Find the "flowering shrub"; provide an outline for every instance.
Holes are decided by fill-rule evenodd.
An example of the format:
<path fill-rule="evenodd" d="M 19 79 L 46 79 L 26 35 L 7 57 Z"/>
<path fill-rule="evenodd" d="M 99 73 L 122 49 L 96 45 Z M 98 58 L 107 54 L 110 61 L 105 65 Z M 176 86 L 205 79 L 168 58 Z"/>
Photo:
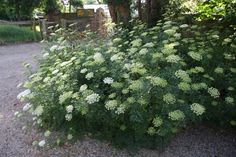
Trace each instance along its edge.
<path fill-rule="evenodd" d="M 220 31 L 216 28 L 208 29 L 194 25 L 181 24 L 167 20 L 158 22 L 154 28 L 148 28 L 143 24 L 137 24 L 130 30 L 118 28 L 111 39 L 100 39 L 90 32 L 85 32 L 82 36 L 86 38 L 75 43 L 68 37 L 61 35 L 61 30 L 52 36 L 54 45 L 45 50 L 44 57 L 37 72 L 31 75 L 24 86 L 29 89 L 18 97 L 28 103 L 25 108 L 35 116 L 34 121 L 40 126 L 54 128 L 62 128 L 76 134 L 90 131 L 94 135 L 103 137 L 121 145 L 139 144 L 141 146 L 155 146 L 166 141 L 184 127 L 204 120 L 209 120 L 228 125 L 235 125 L 236 116 L 235 111 L 236 65 L 235 58 L 236 50 L 235 35 L 229 29 Z"/>

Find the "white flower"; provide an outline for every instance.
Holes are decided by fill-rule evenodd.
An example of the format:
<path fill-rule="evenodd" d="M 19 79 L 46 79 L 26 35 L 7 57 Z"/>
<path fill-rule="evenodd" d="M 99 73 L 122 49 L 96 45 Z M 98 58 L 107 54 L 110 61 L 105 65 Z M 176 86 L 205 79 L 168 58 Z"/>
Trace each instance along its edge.
<path fill-rule="evenodd" d="M 18 84 L 17 87 L 17 88 L 21 88 L 23 84 L 22 82 Z"/>
<path fill-rule="evenodd" d="M 109 59 L 112 61 L 114 61 L 122 59 L 122 57 L 120 55 L 116 54 L 114 55 Z"/>
<path fill-rule="evenodd" d="M 70 105 L 66 107 L 67 114 L 68 113 L 72 113 L 73 109 L 74 109 L 73 105 Z"/>
<path fill-rule="evenodd" d="M 149 76 L 151 77 L 147 77 L 147 79 L 150 79 L 151 84 L 155 86 L 166 87 L 168 83 L 167 82 L 166 80 L 159 77 L 153 76 Z"/>
<path fill-rule="evenodd" d="M 113 110 L 117 107 L 118 103 L 116 100 L 111 100 L 107 102 L 106 101 L 105 108 L 108 110 Z"/>
<path fill-rule="evenodd" d="M 53 75 L 58 73 L 60 71 L 57 69 L 52 72 Z"/>
<path fill-rule="evenodd" d="M 72 119 L 72 114 L 67 114 L 66 113 L 65 118 L 67 121 L 71 121 Z"/>
<path fill-rule="evenodd" d="M 80 92 L 84 91 L 89 87 L 85 84 L 81 86 L 80 87 Z"/>
<path fill-rule="evenodd" d="M 73 136 L 72 134 L 68 134 L 67 137 L 68 140 L 70 140 L 74 137 Z"/>
<path fill-rule="evenodd" d="M 24 105 L 23 110 L 24 111 L 26 111 L 30 109 L 32 105 L 29 103 L 28 103 Z"/>
<path fill-rule="evenodd" d="M 34 111 L 33 114 L 37 116 L 41 116 L 44 110 L 43 111 L 43 106 L 40 105 L 38 106 L 37 107 Z"/>
<path fill-rule="evenodd" d="M 104 78 L 103 82 L 106 84 L 111 84 L 115 81 L 110 77 L 105 77 L 107 78 Z"/>
<path fill-rule="evenodd" d="M 94 73 L 93 72 L 91 72 L 89 73 L 84 77 L 88 80 L 89 80 L 94 77 Z"/>
<path fill-rule="evenodd" d="M 148 53 L 148 49 L 146 48 L 144 48 L 140 50 L 139 53 L 140 55 L 144 55 Z"/>
<path fill-rule="evenodd" d="M 205 107 L 197 103 L 193 103 L 190 107 L 193 112 L 198 116 L 202 115 L 205 111 Z"/>
<path fill-rule="evenodd" d="M 86 100 L 88 104 L 92 104 L 98 102 L 99 102 L 100 97 L 99 94 L 94 93 L 92 94 L 88 96 L 87 96 L 85 100 Z"/>
<path fill-rule="evenodd" d="M 43 56 L 43 58 L 45 58 L 49 56 L 49 53 L 44 53 Z"/>
<path fill-rule="evenodd" d="M 176 111 L 169 112 L 168 116 L 171 120 L 175 121 L 182 120 L 186 117 L 185 116 L 183 112 L 179 110 L 174 110 Z"/>
<path fill-rule="evenodd" d="M 155 46 L 154 43 L 150 42 L 148 44 L 147 42 L 144 46 L 143 44 L 143 47 L 151 48 Z"/>
<path fill-rule="evenodd" d="M 42 147 L 46 144 L 45 140 L 41 140 L 38 144 L 41 148 Z"/>
<path fill-rule="evenodd" d="M 163 120 L 159 117 L 155 117 L 157 118 L 154 118 L 152 122 L 154 126 L 154 127 L 158 127 L 162 125 L 163 124 Z"/>
<path fill-rule="evenodd" d="M 23 98 L 32 92 L 30 91 L 32 90 L 28 89 L 22 92 L 17 95 L 17 99 L 19 99 L 19 100 Z"/>
<path fill-rule="evenodd" d="M 172 63 L 177 63 L 182 59 L 177 55 L 168 55 L 170 56 L 166 57 L 167 62 Z"/>
<path fill-rule="evenodd" d="M 136 39 L 131 42 L 131 43 L 133 47 L 140 47 L 142 44 L 142 39 Z"/>
<path fill-rule="evenodd" d="M 80 73 L 86 73 L 87 71 L 87 69 L 85 68 L 81 70 Z"/>
<path fill-rule="evenodd" d="M 95 53 L 93 57 L 95 61 L 96 62 L 100 63 L 104 62 L 104 59 L 101 53 Z"/>
<path fill-rule="evenodd" d="M 193 59 L 198 61 L 202 60 L 202 56 L 199 54 L 195 52 L 191 51 L 187 53 L 189 54 L 188 55 Z"/>
<path fill-rule="evenodd" d="M 45 137 L 49 137 L 51 134 L 51 133 L 48 129 L 44 134 Z"/>
<path fill-rule="evenodd" d="M 208 89 L 208 93 L 214 98 L 219 98 L 220 94 L 219 90 L 215 88 L 211 87 L 209 88 Z"/>
<path fill-rule="evenodd" d="M 51 52 L 53 52 L 58 49 L 58 45 L 53 45 L 50 49 Z"/>
<path fill-rule="evenodd" d="M 233 104 L 234 102 L 234 98 L 230 97 L 226 97 L 225 100 L 228 104 Z"/>
<path fill-rule="evenodd" d="M 175 75 L 176 77 L 181 79 L 186 82 L 191 82 L 191 79 L 186 71 L 180 70 L 179 70 L 175 72 Z"/>
<path fill-rule="evenodd" d="M 220 74 L 222 74 L 224 71 L 224 69 L 220 67 L 216 67 L 218 68 L 215 68 L 214 72 Z"/>
<path fill-rule="evenodd" d="M 174 104 L 176 101 L 176 99 L 174 95 L 170 93 L 168 93 L 163 96 L 163 101 L 167 103 L 168 104 Z"/>
<path fill-rule="evenodd" d="M 187 28 L 188 26 L 188 24 L 184 24 L 180 25 L 180 28 Z"/>
<path fill-rule="evenodd" d="M 64 62 L 63 62 L 59 65 L 62 67 L 63 67 L 69 64 L 70 63 L 72 63 L 70 61 L 66 61 Z"/>

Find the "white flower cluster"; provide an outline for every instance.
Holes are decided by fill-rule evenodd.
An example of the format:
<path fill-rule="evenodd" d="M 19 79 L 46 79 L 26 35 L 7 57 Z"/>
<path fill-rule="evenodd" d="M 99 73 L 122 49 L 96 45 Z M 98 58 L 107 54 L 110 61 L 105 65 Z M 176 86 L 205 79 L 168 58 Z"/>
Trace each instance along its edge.
<path fill-rule="evenodd" d="M 113 110 L 117 107 L 118 103 L 116 100 L 111 100 L 107 102 L 106 101 L 105 108 L 108 110 Z"/>
<path fill-rule="evenodd" d="M 174 110 L 176 111 L 169 112 L 168 116 L 171 120 L 175 121 L 184 120 L 185 116 L 183 112 L 179 110 Z"/>
<path fill-rule="evenodd" d="M 202 115 L 205 111 L 205 107 L 197 103 L 193 103 L 190 107 L 193 112 L 194 113 L 198 116 Z"/>
<path fill-rule="evenodd" d="M 67 100 L 71 98 L 73 94 L 73 92 L 71 91 L 67 92 L 66 92 L 59 96 L 59 103 L 62 104 Z"/>
<path fill-rule="evenodd" d="M 106 84 L 112 84 L 114 81 L 111 77 L 107 77 L 103 79 L 103 82 Z"/>
<path fill-rule="evenodd" d="M 219 98 L 220 94 L 219 90 L 215 88 L 211 87 L 209 88 L 208 89 L 208 93 L 214 98 Z"/>
<path fill-rule="evenodd" d="M 149 76 L 151 77 L 147 77 L 147 79 L 150 79 L 151 84 L 155 86 L 166 87 L 168 83 L 167 82 L 166 80 L 159 77 L 153 76 Z"/>
<path fill-rule="evenodd" d="M 81 86 L 80 87 L 79 91 L 82 92 L 84 91 L 89 87 L 85 84 Z"/>
<path fill-rule="evenodd" d="M 147 131 L 148 134 L 152 136 L 153 135 L 157 132 L 156 131 L 154 127 L 149 127 Z"/>
<path fill-rule="evenodd" d="M 94 57 L 95 62 L 99 63 L 103 63 L 105 61 L 103 55 L 100 53 L 95 53 L 93 59 Z"/>
<path fill-rule="evenodd" d="M 85 77 L 88 81 L 89 80 L 93 78 L 94 77 L 94 73 L 92 72 L 88 73 Z"/>
<path fill-rule="evenodd" d="M 176 101 L 176 99 L 174 95 L 170 93 L 168 93 L 163 96 L 163 101 L 167 103 L 168 104 L 174 104 Z"/>
<path fill-rule="evenodd" d="M 139 52 L 140 55 L 146 55 L 148 53 L 148 49 L 146 48 L 142 48 Z"/>
<path fill-rule="evenodd" d="M 142 44 L 142 39 L 136 39 L 132 41 L 131 44 L 133 47 L 140 47 Z"/>
<path fill-rule="evenodd" d="M 72 114 L 67 114 L 66 113 L 65 118 L 67 121 L 71 121 L 72 119 Z"/>
<path fill-rule="evenodd" d="M 42 115 L 44 111 L 44 107 L 42 105 L 38 105 L 40 106 L 37 106 L 33 113 L 33 114 L 37 116 L 41 116 Z"/>
<path fill-rule="evenodd" d="M 146 43 L 146 44 L 142 46 L 144 47 L 151 48 L 155 46 L 155 44 L 151 42 L 148 42 L 150 43 Z"/>
<path fill-rule="evenodd" d="M 202 82 L 203 83 L 193 83 L 191 86 L 192 89 L 194 90 L 207 89 L 207 84 Z"/>
<path fill-rule="evenodd" d="M 120 114 L 124 114 L 126 110 L 127 107 L 126 104 L 122 104 L 118 107 L 117 108 L 117 109 L 115 113 L 119 115 Z"/>
<path fill-rule="evenodd" d="M 155 127 L 159 127 L 163 124 L 163 120 L 159 117 L 155 117 L 157 118 L 154 118 L 152 122 L 154 126 Z"/>
<path fill-rule="evenodd" d="M 202 60 L 202 56 L 198 53 L 191 51 L 187 53 L 189 54 L 188 55 L 195 60 L 200 61 Z"/>
<path fill-rule="evenodd" d="M 131 81 L 131 83 L 129 87 L 129 89 L 133 90 L 134 91 L 140 90 L 143 86 L 143 82 L 140 80 L 134 80 L 136 81 Z"/>
<path fill-rule="evenodd" d="M 22 92 L 17 95 L 17 99 L 21 100 L 32 92 L 31 91 L 30 89 L 26 89 L 26 90 Z"/>
<path fill-rule="evenodd" d="M 178 87 L 180 90 L 187 91 L 191 90 L 190 86 L 191 85 L 185 82 L 180 82 L 178 85 Z"/>
<path fill-rule="evenodd" d="M 189 76 L 186 71 L 182 70 L 179 70 L 175 72 L 175 75 L 176 77 L 181 79 L 186 82 L 191 82 L 191 78 Z"/>
<path fill-rule="evenodd" d="M 86 100 L 88 104 L 92 104 L 98 102 L 99 102 L 100 98 L 99 94 L 95 93 L 92 94 L 88 96 L 87 96 L 85 100 Z"/>
<path fill-rule="evenodd" d="M 66 107 L 67 114 L 68 113 L 72 113 L 74 108 L 73 105 L 70 105 Z"/>
<path fill-rule="evenodd" d="M 230 97 L 226 97 L 225 100 L 228 104 L 233 104 L 234 102 L 234 98 Z"/>
<path fill-rule="evenodd" d="M 224 71 L 224 69 L 220 67 L 217 67 L 214 71 L 215 73 L 222 74 Z"/>
<path fill-rule="evenodd" d="M 177 55 L 168 55 L 170 56 L 166 57 L 167 62 L 172 63 L 177 63 L 182 59 Z"/>
<path fill-rule="evenodd" d="M 33 106 L 29 103 L 28 103 L 24 105 L 23 110 L 23 111 L 27 111 Z"/>

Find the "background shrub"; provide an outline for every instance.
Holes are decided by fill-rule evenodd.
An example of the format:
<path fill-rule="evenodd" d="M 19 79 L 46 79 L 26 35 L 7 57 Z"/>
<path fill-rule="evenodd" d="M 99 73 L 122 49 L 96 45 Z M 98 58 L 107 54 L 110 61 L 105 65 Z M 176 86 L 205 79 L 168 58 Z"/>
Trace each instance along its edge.
<path fill-rule="evenodd" d="M 33 29 L 32 31 L 30 27 L 22 27 L 11 25 L 0 25 L 0 44 L 13 43 L 19 42 L 34 41 L 34 34 Z M 40 39 L 40 35 L 38 31 L 35 35 L 36 40 L 38 40 Z"/>

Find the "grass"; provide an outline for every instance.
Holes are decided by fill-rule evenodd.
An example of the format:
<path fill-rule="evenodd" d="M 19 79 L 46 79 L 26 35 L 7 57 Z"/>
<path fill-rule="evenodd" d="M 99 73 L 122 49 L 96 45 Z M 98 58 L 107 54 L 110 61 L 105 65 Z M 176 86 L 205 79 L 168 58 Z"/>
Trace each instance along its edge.
<path fill-rule="evenodd" d="M 23 27 L 12 25 L 0 25 L 0 44 L 14 43 L 25 42 L 33 41 L 36 40 L 33 38 L 36 38 L 37 41 L 38 39 L 39 41 L 40 37 L 39 32 L 36 32 L 35 37 L 34 36 L 34 34 L 33 30 L 29 27 Z"/>

